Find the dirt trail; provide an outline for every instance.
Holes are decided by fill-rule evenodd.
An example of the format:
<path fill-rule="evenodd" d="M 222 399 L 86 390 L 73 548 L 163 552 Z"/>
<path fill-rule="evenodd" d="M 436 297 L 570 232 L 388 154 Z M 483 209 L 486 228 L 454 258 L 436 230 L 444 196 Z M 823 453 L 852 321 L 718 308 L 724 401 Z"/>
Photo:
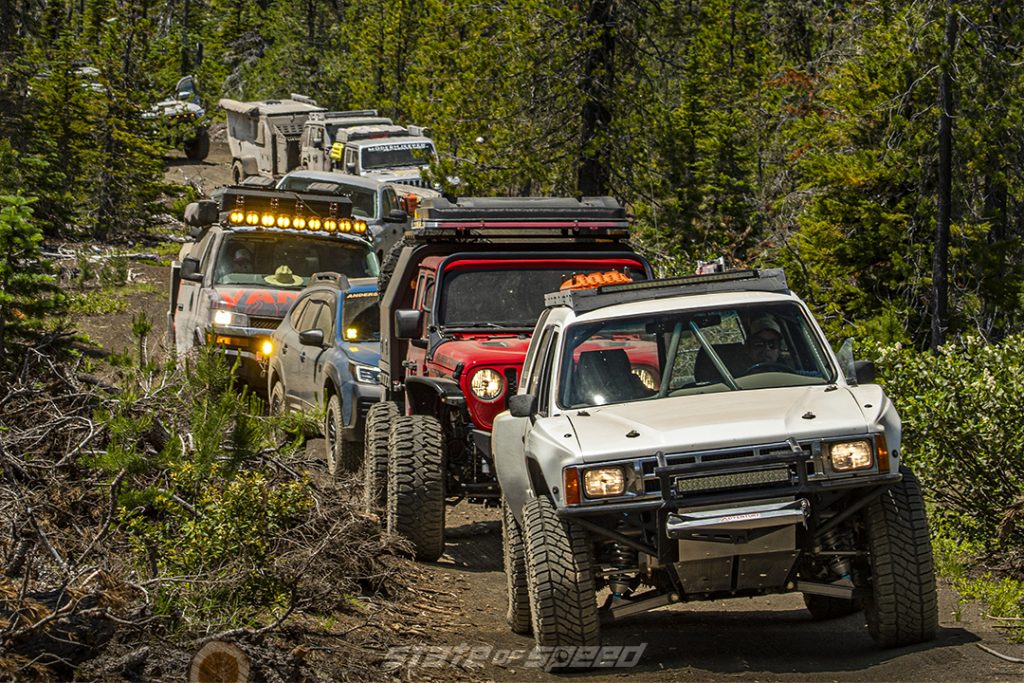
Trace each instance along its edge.
<path fill-rule="evenodd" d="M 606 669 L 573 675 L 573 679 L 606 680 L 628 677 L 632 681 L 718 681 L 737 680 L 812 681 L 1020 681 L 1024 676 L 1024 664 L 1007 662 L 979 648 L 979 644 L 1013 657 L 1024 658 L 1024 645 L 1010 643 L 977 606 L 959 607 L 955 593 L 940 583 L 940 630 L 934 643 L 893 650 L 878 650 L 868 635 L 861 614 L 829 622 L 812 622 L 799 594 L 679 605 L 639 615 L 602 630 L 605 645 L 646 646 L 638 666 L 630 669 Z M 449 649 L 412 651 L 421 663 L 414 671 L 417 679 L 523 681 L 565 680 L 524 664 L 533 647 L 532 638 L 515 635 L 505 626 L 505 582 L 502 566 L 500 518 L 498 510 L 462 503 L 448 510 L 446 552 L 439 562 L 422 566 L 420 594 L 434 601 L 423 608 L 420 621 L 429 625 L 422 646 Z M 166 179 L 198 184 L 207 193 L 230 178 L 230 157 L 224 144 L 215 139 L 210 157 L 202 164 L 189 164 L 184 158 L 170 160 Z M 99 322 L 111 339 L 130 340 L 131 313 Z M 141 304 L 151 311 L 166 311 L 166 292 L 142 296 Z M 149 281 L 166 282 L 166 275 L 146 266 L 142 275 Z M 310 449 L 320 449 L 321 441 L 310 442 Z"/>

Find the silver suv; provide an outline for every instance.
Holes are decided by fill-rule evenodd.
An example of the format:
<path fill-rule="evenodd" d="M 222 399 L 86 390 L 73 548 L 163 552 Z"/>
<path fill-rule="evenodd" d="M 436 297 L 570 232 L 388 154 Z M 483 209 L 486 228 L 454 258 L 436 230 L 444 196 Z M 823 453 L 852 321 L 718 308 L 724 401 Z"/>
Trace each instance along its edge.
<path fill-rule="evenodd" d="M 782 270 L 729 272 L 552 293 L 534 331 L 518 393 L 494 423 L 492 445 L 499 482 L 505 498 L 503 526 L 510 626 L 545 646 L 596 645 L 601 623 L 675 602 L 800 591 L 812 616 L 821 620 L 864 610 L 870 635 L 884 647 L 908 645 L 934 638 L 937 610 L 930 541 L 922 497 L 913 474 L 902 464 L 900 420 L 892 403 L 874 381 L 871 363 L 853 363 L 850 344 L 835 355 L 806 305 L 789 290 Z"/>

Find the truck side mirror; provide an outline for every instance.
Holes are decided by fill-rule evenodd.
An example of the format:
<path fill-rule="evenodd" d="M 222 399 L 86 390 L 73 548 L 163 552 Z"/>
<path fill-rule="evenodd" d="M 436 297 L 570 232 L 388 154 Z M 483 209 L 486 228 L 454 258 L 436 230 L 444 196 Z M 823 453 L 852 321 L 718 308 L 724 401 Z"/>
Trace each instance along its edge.
<path fill-rule="evenodd" d="M 509 398 L 508 403 L 509 412 L 511 416 L 520 418 L 523 417 L 530 417 L 535 413 L 537 400 L 535 396 L 531 394 L 517 394 Z"/>
<path fill-rule="evenodd" d="M 217 202 L 212 200 L 201 200 L 187 205 L 184 214 L 184 222 L 190 226 L 202 226 L 211 225 L 217 222 L 219 218 L 219 206 Z"/>
<path fill-rule="evenodd" d="M 398 209 L 393 209 L 384 219 L 385 222 L 392 223 L 403 223 L 408 221 L 409 216 L 405 211 Z"/>
<path fill-rule="evenodd" d="M 345 167 L 348 174 L 356 174 L 356 164 L 353 162 L 348 162 Z"/>
<path fill-rule="evenodd" d="M 311 329 L 299 332 L 299 341 L 301 345 L 305 346 L 322 347 L 324 340 L 324 332 L 320 329 Z"/>
<path fill-rule="evenodd" d="M 868 360 L 854 361 L 855 376 L 858 384 L 875 383 L 875 367 L 873 362 Z"/>
<path fill-rule="evenodd" d="M 202 282 L 203 275 L 199 267 L 199 261 L 192 257 L 187 257 L 182 260 L 180 268 L 180 279 L 195 282 Z"/>
<path fill-rule="evenodd" d="M 410 309 L 401 309 L 395 311 L 395 336 L 399 339 L 408 340 L 419 339 L 422 317 L 420 310 Z"/>

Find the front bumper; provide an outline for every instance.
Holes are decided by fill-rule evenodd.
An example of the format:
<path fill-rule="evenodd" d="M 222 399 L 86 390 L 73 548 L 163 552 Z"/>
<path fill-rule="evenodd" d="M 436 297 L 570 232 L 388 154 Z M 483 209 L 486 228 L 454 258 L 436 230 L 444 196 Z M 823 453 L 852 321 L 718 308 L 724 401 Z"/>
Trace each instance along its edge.
<path fill-rule="evenodd" d="M 365 384 L 354 382 L 348 382 L 343 390 L 344 420 L 344 425 L 342 437 L 345 441 L 364 441 L 365 437 L 366 417 L 370 407 L 372 405 L 380 400 L 380 387 L 376 385 Z"/>
<path fill-rule="evenodd" d="M 265 331 L 261 333 L 241 331 L 235 328 L 229 331 L 208 329 L 205 336 L 206 343 L 222 351 L 229 363 L 238 363 L 236 373 L 239 380 L 248 386 L 259 395 L 265 397 L 267 389 L 266 359 L 261 350 L 263 342 L 271 338 Z"/>

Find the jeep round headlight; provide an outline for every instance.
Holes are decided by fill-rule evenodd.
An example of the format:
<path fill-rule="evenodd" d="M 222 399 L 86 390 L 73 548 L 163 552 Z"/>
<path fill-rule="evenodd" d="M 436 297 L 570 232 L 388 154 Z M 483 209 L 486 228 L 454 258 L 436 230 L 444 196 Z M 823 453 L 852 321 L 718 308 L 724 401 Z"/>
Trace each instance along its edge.
<path fill-rule="evenodd" d="M 485 368 L 477 371 L 472 376 L 470 382 L 471 391 L 478 398 L 482 400 L 489 401 L 494 400 L 502 394 L 504 382 L 503 378 L 499 373 L 492 369 Z"/>
<path fill-rule="evenodd" d="M 868 468 L 872 466 L 873 460 L 871 445 L 867 440 L 849 442 L 833 443 L 828 446 L 831 465 L 833 470 L 842 472 Z"/>
<path fill-rule="evenodd" d="M 633 375 L 637 376 L 641 381 L 645 388 L 651 391 L 655 391 L 657 389 L 656 382 L 654 375 L 648 368 L 633 368 L 631 371 Z"/>
<path fill-rule="evenodd" d="M 590 498 L 620 495 L 625 492 L 625 474 L 622 467 L 591 468 L 584 472 L 584 489 L 586 496 Z"/>

